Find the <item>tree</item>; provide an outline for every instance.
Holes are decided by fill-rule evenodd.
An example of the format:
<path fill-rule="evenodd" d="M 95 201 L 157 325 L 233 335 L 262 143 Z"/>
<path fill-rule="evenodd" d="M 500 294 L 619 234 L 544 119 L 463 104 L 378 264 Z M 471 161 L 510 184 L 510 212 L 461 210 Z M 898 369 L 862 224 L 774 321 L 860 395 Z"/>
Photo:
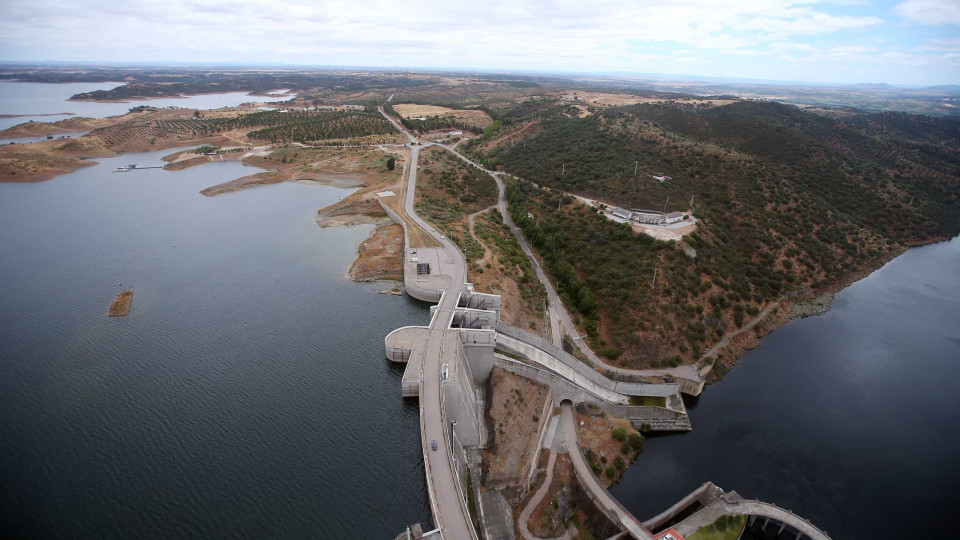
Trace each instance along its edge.
<path fill-rule="evenodd" d="M 620 442 L 626 441 L 627 437 L 627 430 L 623 427 L 618 427 L 612 430 L 611 435 L 614 439 Z"/>
<path fill-rule="evenodd" d="M 392 157 L 389 157 L 386 163 L 388 170 L 394 170 L 396 162 L 395 163 L 395 158 L 391 156 Z"/>

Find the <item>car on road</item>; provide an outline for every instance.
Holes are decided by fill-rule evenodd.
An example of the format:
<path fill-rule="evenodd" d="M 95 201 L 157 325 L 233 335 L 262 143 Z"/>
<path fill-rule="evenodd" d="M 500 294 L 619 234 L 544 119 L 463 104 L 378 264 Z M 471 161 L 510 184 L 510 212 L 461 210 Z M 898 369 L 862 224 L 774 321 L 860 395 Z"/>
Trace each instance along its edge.
<path fill-rule="evenodd" d="M 432 440 L 431 445 L 432 450 L 435 451 L 438 449 L 438 445 L 436 440 Z"/>
<path fill-rule="evenodd" d="M 446 238 L 445 236 L 441 234 L 441 239 L 445 239 Z"/>

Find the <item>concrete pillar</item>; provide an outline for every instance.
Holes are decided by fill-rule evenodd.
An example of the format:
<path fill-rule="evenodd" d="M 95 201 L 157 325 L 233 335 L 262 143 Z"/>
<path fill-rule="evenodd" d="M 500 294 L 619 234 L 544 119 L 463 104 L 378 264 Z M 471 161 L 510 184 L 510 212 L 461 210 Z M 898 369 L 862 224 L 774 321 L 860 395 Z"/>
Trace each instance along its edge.
<path fill-rule="evenodd" d="M 795 539 L 796 540 L 800 540 L 801 536 L 802 536 L 802 532 L 800 531 L 798 531 L 796 536 Z"/>
<path fill-rule="evenodd" d="M 786 525 L 786 522 L 783 522 L 777 534 L 778 538 L 783 531 Z"/>
<path fill-rule="evenodd" d="M 768 523 L 770 519 L 769 517 L 766 517 L 764 523 L 761 529 L 765 531 Z"/>
<path fill-rule="evenodd" d="M 749 515 L 748 520 L 748 525 L 752 527 L 756 519 L 756 515 Z"/>

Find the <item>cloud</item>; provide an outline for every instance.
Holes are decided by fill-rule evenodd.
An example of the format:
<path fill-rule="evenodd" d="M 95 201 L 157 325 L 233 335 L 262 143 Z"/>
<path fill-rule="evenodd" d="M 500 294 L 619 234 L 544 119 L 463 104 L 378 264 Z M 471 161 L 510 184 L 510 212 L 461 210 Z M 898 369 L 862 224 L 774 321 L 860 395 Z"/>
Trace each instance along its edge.
<path fill-rule="evenodd" d="M 775 60 L 781 55 L 804 57 L 825 54 L 823 40 L 834 46 L 873 46 L 884 24 L 877 7 L 853 0 L 594 0 L 586 10 L 581 0 L 487 0 L 483 3 L 422 0 L 401 4 L 384 0 L 288 0 L 282 3 L 266 0 L 128 0 L 118 4 L 112 0 L 4 0 L 5 17 L 0 22 L 0 60 L 70 60 L 142 62 L 172 61 L 416 67 L 575 71 L 628 71 L 652 73 L 676 73 L 679 63 L 730 76 L 769 78 L 794 76 L 789 67 Z M 781 50 L 773 45 L 798 42 L 811 43 L 815 50 Z"/>
<path fill-rule="evenodd" d="M 896 13 L 908 21 L 926 25 L 960 24 L 960 3 L 956 0 L 908 0 L 895 6 Z"/>

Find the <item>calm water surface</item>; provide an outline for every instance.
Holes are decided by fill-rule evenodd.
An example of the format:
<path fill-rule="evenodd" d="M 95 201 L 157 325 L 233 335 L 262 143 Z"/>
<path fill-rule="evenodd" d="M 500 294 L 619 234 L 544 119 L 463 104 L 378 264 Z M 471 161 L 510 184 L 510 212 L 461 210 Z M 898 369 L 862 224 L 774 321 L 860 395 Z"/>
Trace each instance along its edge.
<path fill-rule="evenodd" d="M 180 171 L 147 170 L 116 174 L 109 172 L 122 163 L 154 164 L 171 150 L 102 160 L 101 165 L 41 183 L 0 185 L 0 538 L 388 538 L 414 522 L 429 523 L 415 403 L 400 399 L 400 371 L 383 360 L 383 337 L 399 325 L 427 323 L 427 307 L 406 298 L 375 294 L 383 286 L 354 284 L 341 276 L 370 227 L 319 229 L 313 220 L 316 210 L 349 194 L 348 190 L 284 183 L 207 199 L 199 189 L 257 171 L 232 161 Z M 123 319 L 104 316 L 112 298 L 126 286 L 135 290 L 132 313 Z"/>
<path fill-rule="evenodd" d="M 287 101 L 289 96 L 266 97 L 262 96 L 252 96 L 244 92 L 233 92 L 218 94 L 208 94 L 178 98 L 166 98 L 115 103 L 68 101 L 72 95 L 99 90 L 111 90 L 123 83 L 67 83 L 63 84 L 27 83 L 0 81 L 0 115 L 29 115 L 12 118 L 0 118 L 0 130 L 32 120 L 36 121 L 51 122 L 72 117 L 61 113 L 72 113 L 76 116 L 96 118 L 124 114 L 134 107 L 141 105 L 147 105 L 155 107 L 176 107 L 210 109 L 235 106 L 252 101 L 262 102 Z M 29 116 L 48 114 L 55 116 Z"/>
<path fill-rule="evenodd" d="M 720 383 L 707 387 L 700 398 L 689 404 L 693 432 L 650 438 L 640 458 L 612 492 L 642 519 L 655 515 L 707 480 L 747 497 L 771 502 L 802 515 L 838 539 L 892 538 L 905 528 L 917 537 L 940 538 L 952 536 L 954 512 L 960 507 L 960 392 L 960 238 L 911 250 L 837 295 L 831 311 L 821 316 L 793 321 L 765 338 Z"/>

